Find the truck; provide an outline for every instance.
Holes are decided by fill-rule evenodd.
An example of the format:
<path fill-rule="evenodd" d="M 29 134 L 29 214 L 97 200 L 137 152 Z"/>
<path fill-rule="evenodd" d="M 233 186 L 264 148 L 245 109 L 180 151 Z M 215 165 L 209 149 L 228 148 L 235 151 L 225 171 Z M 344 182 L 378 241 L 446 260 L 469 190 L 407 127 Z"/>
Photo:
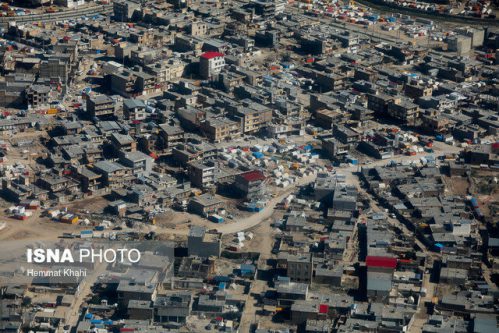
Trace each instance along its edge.
<path fill-rule="evenodd" d="M 92 238 L 93 236 L 93 231 L 91 230 L 82 230 L 80 233 L 80 238 Z"/>
<path fill-rule="evenodd" d="M 212 214 L 214 215 L 210 215 L 208 219 L 213 222 L 218 223 L 222 223 L 224 222 L 224 218 L 216 214 Z"/>

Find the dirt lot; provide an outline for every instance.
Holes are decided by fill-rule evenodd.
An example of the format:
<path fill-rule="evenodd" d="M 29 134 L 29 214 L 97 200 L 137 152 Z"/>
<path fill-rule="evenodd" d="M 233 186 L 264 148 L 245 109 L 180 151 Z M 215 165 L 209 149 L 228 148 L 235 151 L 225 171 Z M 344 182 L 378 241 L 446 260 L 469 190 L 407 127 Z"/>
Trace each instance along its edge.
<path fill-rule="evenodd" d="M 68 211 L 75 212 L 85 212 L 87 211 L 93 213 L 103 213 L 104 209 L 110 202 L 104 198 L 100 197 L 93 197 L 91 198 L 85 199 L 58 206 L 58 208 L 67 207 Z"/>
<path fill-rule="evenodd" d="M 156 224 L 157 228 L 175 229 L 179 229 L 188 228 L 191 224 L 202 225 L 206 225 L 207 222 L 213 224 L 200 216 L 184 212 L 168 211 L 157 216 L 156 217 Z"/>
<path fill-rule="evenodd" d="M 452 177 L 442 176 L 442 178 L 446 187 L 449 191 L 450 192 L 456 195 L 460 195 L 462 196 L 467 195 L 468 190 L 470 186 L 469 182 L 468 182 L 467 178 L 463 177 Z"/>
<path fill-rule="evenodd" d="M 16 220 L 4 214 L 5 213 L 0 214 L 0 219 L 7 223 L 6 227 L 0 231 L 0 240 L 42 240 L 55 239 L 63 233 L 66 232 L 76 232 L 85 229 L 85 227 L 66 224 L 52 221 L 46 218 L 39 217 L 36 211 L 33 216 L 24 221 Z"/>

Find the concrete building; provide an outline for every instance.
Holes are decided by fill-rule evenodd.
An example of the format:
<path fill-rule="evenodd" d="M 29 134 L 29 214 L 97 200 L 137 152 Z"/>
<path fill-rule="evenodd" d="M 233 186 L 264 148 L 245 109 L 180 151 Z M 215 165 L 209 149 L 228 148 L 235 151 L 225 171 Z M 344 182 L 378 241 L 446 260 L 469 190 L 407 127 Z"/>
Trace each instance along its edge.
<path fill-rule="evenodd" d="M 124 22 L 131 20 L 134 16 L 135 12 L 139 10 L 141 6 L 140 0 L 120 0 L 113 2 L 113 10 L 114 18 L 119 21 Z"/>
<path fill-rule="evenodd" d="M 211 141 L 216 142 L 221 142 L 228 139 L 233 139 L 237 138 L 241 136 L 241 125 L 239 122 L 235 121 L 225 118 L 212 118 L 206 120 L 201 123 L 201 128 L 205 134 Z"/>
<path fill-rule="evenodd" d="M 120 163 L 132 169 L 134 175 L 141 176 L 147 176 L 151 173 L 153 165 L 154 159 L 148 155 L 144 154 L 143 152 L 137 151 L 133 151 L 131 152 L 123 152 L 120 158 Z"/>
<path fill-rule="evenodd" d="M 295 255 L 287 255 L 286 262 L 287 260 L 287 266 L 286 273 L 289 278 L 294 282 L 308 283 L 309 285 L 312 281 L 313 271 L 313 258 L 312 254 L 299 254 Z"/>
<path fill-rule="evenodd" d="M 260 104 L 255 103 L 248 100 L 243 100 L 242 104 L 234 107 L 229 107 L 228 110 L 233 117 L 241 122 L 242 126 L 242 132 L 245 134 L 255 133 L 264 128 L 271 122 L 272 118 L 272 111 L 271 109 Z"/>
<path fill-rule="evenodd" d="M 189 163 L 188 168 L 189 177 L 192 185 L 202 189 L 209 189 L 214 187 L 216 181 L 215 172 L 216 166 L 214 162 L 209 161 L 205 162 L 199 161 L 193 161 Z"/>
<path fill-rule="evenodd" d="M 245 198 L 249 199 L 258 198 L 262 197 L 265 191 L 265 183 L 266 177 L 262 172 L 257 170 L 253 170 L 240 174 L 236 176 L 234 185 L 236 189 L 238 189 Z"/>
<path fill-rule="evenodd" d="M 201 55 L 199 65 L 199 72 L 201 77 L 205 79 L 213 78 L 216 75 L 220 73 L 222 69 L 225 65 L 224 54 L 218 52 L 214 52 L 206 52 Z"/>
<path fill-rule="evenodd" d="M 189 211 L 198 214 L 202 216 L 207 216 L 207 215 L 216 213 L 220 209 L 224 207 L 225 203 L 221 200 L 217 198 L 213 195 L 209 193 L 206 193 L 195 197 L 190 200 L 188 206 Z"/>
<path fill-rule="evenodd" d="M 273 17 L 280 14 L 284 12 L 286 2 L 282 0 L 252 0 L 251 3 L 255 11 L 255 14 L 259 15 L 265 18 Z"/>
<path fill-rule="evenodd" d="M 28 105 L 33 108 L 44 107 L 48 106 L 50 102 L 49 95 L 51 90 L 49 86 L 43 85 L 34 84 L 26 90 L 26 97 Z"/>
<path fill-rule="evenodd" d="M 94 95 L 87 99 L 86 106 L 86 110 L 87 114 L 93 118 L 95 117 L 100 119 L 104 119 L 114 117 L 116 112 L 115 107 L 116 103 L 113 99 L 106 95 Z"/>
<path fill-rule="evenodd" d="M 209 256 L 219 257 L 221 253 L 221 233 L 211 233 L 207 232 L 205 227 L 197 226 L 192 226 L 189 232 L 188 238 L 187 242 L 188 252 L 190 256 L 196 256 L 204 258 L 211 257 Z"/>
<path fill-rule="evenodd" d="M 137 269 L 129 269 L 122 277 L 116 289 L 117 293 L 118 303 L 125 307 L 129 304 L 131 300 L 146 301 L 150 302 L 156 300 L 157 290 L 158 274 L 155 270 Z"/>
<path fill-rule="evenodd" d="M 154 320 L 160 323 L 171 322 L 182 323 L 186 322 L 187 317 L 190 315 L 192 308 L 192 297 L 191 292 L 177 292 L 164 296 L 160 296 L 155 300 L 153 305 L 154 311 Z"/>
<path fill-rule="evenodd" d="M 59 4 L 57 5 L 63 6 L 67 8 L 76 8 L 76 7 L 84 5 L 85 1 L 83 0 L 54 0 L 54 3 Z"/>
<path fill-rule="evenodd" d="M 388 115 L 400 121 L 404 124 L 410 126 L 414 126 L 417 124 L 419 117 L 419 106 L 406 99 L 398 99 L 391 103 L 389 103 L 387 111 Z"/>
<path fill-rule="evenodd" d="M 69 61 L 65 59 L 60 59 L 53 57 L 55 58 L 50 58 L 46 60 L 42 60 L 40 63 L 40 68 L 39 77 L 53 80 L 57 79 L 63 86 L 67 83 L 69 76 L 70 72 L 70 68 Z"/>
<path fill-rule="evenodd" d="M 140 121 L 142 121 L 146 119 L 146 107 L 145 103 L 141 100 L 137 99 L 125 99 L 123 102 L 123 112 L 125 119 L 127 119 L 133 122 Z"/>
<path fill-rule="evenodd" d="M 447 40 L 448 50 L 452 52 L 456 52 L 459 56 L 463 55 L 467 55 L 471 51 L 472 45 L 472 37 L 461 35 L 454 35 L 456 36 L 449 37 Z"/>

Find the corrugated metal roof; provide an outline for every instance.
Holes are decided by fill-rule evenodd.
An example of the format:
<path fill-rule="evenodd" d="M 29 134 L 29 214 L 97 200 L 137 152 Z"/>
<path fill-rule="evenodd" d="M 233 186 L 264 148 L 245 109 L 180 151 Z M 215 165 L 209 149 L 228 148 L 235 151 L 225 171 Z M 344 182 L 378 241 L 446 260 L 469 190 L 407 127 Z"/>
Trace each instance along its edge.
<path fill-rule="evenodd" d="M 222 57 L 225 55 L 219 52 L 206 52 L 202 54 L 201 57 L 205 59 L 212 59 L 218 57 Z"/>
<path fill-rule="evenodd" d="M 396 268 L 397 264 L 397 259 L 395 258 L 379 256 L 367 256 L 366 261 L 366 266 L 369 267 L 373 267 L 390 268 L 392 269 Z"/>
<path fill-rule="evenodd" d="M 253 170 L 242 174 L 241 175 L 245 180 L 249 182 L 256 181 L 261 181 L 265 180 L 265 176 L 262 172 L 257 170 Z"/>

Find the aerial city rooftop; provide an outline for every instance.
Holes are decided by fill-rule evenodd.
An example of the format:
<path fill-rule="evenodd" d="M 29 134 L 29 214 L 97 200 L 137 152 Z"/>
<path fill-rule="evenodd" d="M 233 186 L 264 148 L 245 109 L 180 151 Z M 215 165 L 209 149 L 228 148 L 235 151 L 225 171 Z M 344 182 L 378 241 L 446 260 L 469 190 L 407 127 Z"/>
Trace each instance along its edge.
<path fill-rule="evenodd" d="M 147 333 L 190 332 L 291 333 L 362 332 L 499 333 L 499 28 L 497 1 L 361 0 L 357 1 L 273 0 L 13 0 L 0 2 L 0 206 L 0 333 Z M 140 261 L 107 262 L 47 260 L 33 264 L 26 251 L 54 249 L 81 251 L 139 249 Z"/>

